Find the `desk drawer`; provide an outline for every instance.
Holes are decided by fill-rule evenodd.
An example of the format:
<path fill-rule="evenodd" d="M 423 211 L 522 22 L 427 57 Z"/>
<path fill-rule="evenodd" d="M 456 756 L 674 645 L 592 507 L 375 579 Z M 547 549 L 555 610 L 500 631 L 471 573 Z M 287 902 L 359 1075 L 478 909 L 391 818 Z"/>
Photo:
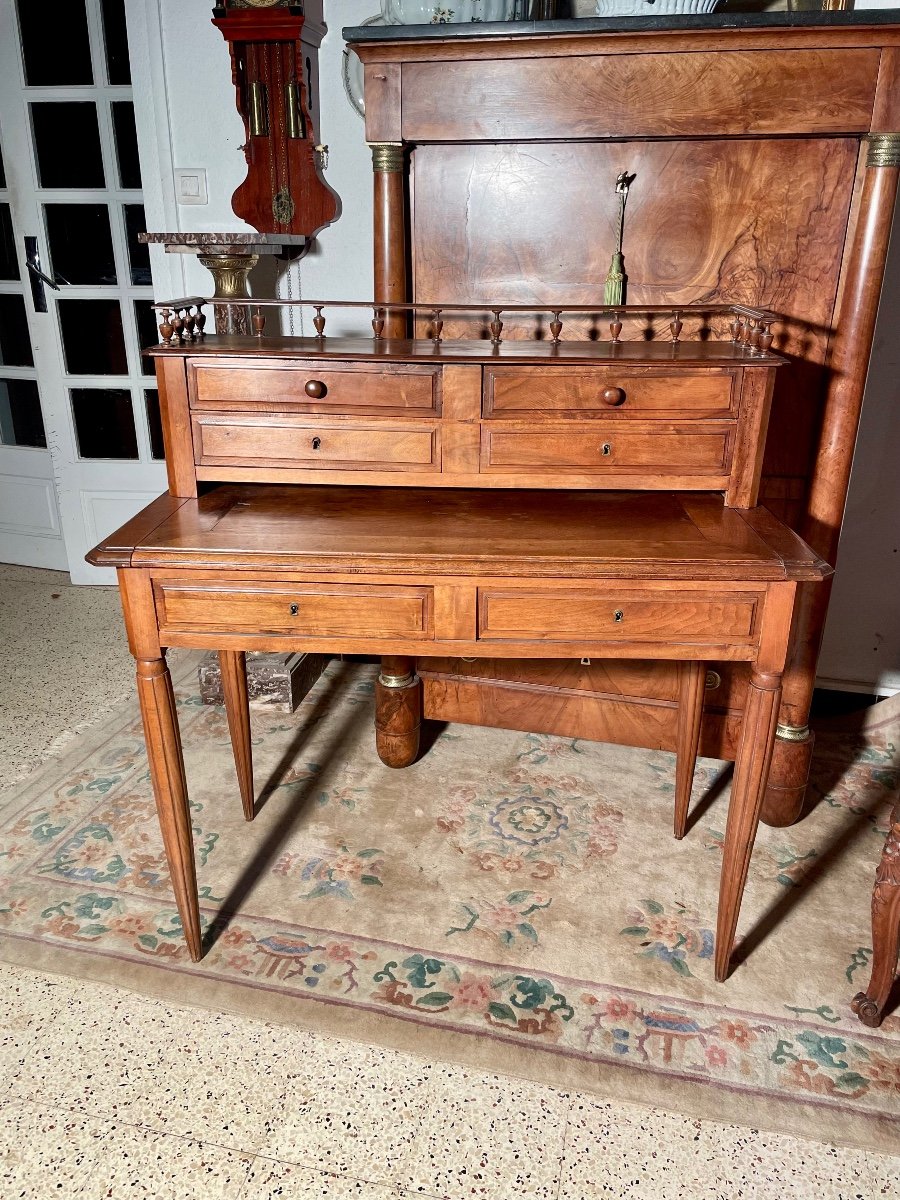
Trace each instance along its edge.
<path fill-rule="evenodd" d="M 440 471 L 438 426 L 433 422 L 399 424 L 388 421 L 362 423 L 307 419 L 288 416 L 261 416 L 196 411 L 193 416 L 195 459 L 199 465 L 292 466 L 310 469 L 389 470 L 397 467 L 417 471 Z"/>
<path fill-rule="evenodd" d="M 571 589 L 512 590 L 481 588 L 478 593 L 478 636 L 480 640 L 539 641 L 632 641 L 665 642 L 681 638 L 702 643 L 751 638 L 757 621 L 758 596 L 749 593 L 684 592 L 673 582 L 674 595 L 661 589 L 643 593 L 628 587 L 578 591 Z"/>
<path fill-rule="evenodd" d="M 594 413 L 624 416 L 634 413 L 644 418 L 729 416 L 735 412 L 735 372 L 724 370 L 685 371 L 607 367 L 563 367 L 531 368 L 486 366 L 484 373 L 484 416 L 490 417 L 514 416 L 530 412 L 569 415 Z"/>
<path fill-rule="evenodd" d="M 263 363 L 247 367 L 246 362 L 222 360 L 216 365 L 192 360 L 188 369 L 191 407 L 248 411 L 366 412 L 434 413 L 439 410 L 441 368 L 437 366 L 420 366 L 413 364 L 334 363 L 312 359 L 292 361 L 289 366 Z"/>
<path fill-rule="evenodd" d="M 485 423 L 482 427 L 482 470 L 608 473 L 635 470 L 655 470 L 667 474 L 722 475 L 729 469 L 734 424 L 726 422 L 679 426 L 597 421 L 549 425 L 537 430 L 533 425 L 512 427 L 507 425 Z"/>
<path fill-rule="evenodd" d="M 432 589 L 425 587 L 384 587 L 348 584 L 294 584 L 284 583 L 210 586 L 156 580 L 154 590 L 160 627 L 168 630 L 222 632 L 245 631 L 315 637 L 393 638 L 430 639 L 434 637 Z"/>

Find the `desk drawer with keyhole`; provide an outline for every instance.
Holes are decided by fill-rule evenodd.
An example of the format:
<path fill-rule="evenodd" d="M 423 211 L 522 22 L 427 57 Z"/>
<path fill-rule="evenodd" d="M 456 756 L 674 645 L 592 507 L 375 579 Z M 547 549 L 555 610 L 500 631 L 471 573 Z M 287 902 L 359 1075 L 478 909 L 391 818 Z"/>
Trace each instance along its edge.
<path fill-rule="evenodd" d="M 687 589 L 674 583 L 638 592 L 632 584 L 594 589 L 524 589 L 480 588 L 478 594 L 478 640 L 571 642 L 576 641 L 629 641 L 668 642 L 676 638 L 704 643 L 752 639 L 758 621 L 759 595 Z"/>
<path fill-rule="evenodd" d="M 734 422 L 697 422 L 681 425 L 635 422 L 627 423 L 586 422 L 556 423 L 540 427 L 485 422 L 482 426 L 481 467 L 483 472 L 505 471 L 598 474 L 635 471 L 657 471 L 666 475 L 722 476 L 729 471 L 734 431 Z"/>
<path fill-rule="evenodd" d="M 400 467 L 407 471 L 440 471 L 439 426 L 437 422 L 420 421 L 404 423 L 388 420 L 365 422 L 301 417 L 210 412 L 193 412 L 194 461 L 203 466 L 229 465 L 293 467 L 366 471 L 387 470 Z"/>
<path fill-rule="evenodd" d="M 333 637 L 422 640 L 434 638 L 433 595 L 431 587 L 383 587 L 371 585 L 312 583 L 225 583 L 215 586 L 158 579 L 153 583 L 160 629 L 166 631 L 218 633 L 223 630 L 261 634 L 268 633 L 326 638 Z"/>

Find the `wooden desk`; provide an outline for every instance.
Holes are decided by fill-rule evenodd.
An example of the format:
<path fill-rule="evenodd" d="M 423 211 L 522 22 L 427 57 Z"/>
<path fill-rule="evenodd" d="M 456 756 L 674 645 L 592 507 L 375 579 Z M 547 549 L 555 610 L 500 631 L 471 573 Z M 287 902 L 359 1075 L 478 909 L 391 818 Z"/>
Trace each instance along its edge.
<path fill-rule="evenodd" d="M 404 766 L 416 758 L 422 697 L 413 658 L 434 655 L 660 659 L 689 665 L 681 669 L 677 830 L 683 832 L 702 709 L 702 664 L 710 660 L 748 662 L 751 674 L 724 844 L 715 957 L 716 979 L 727 977 L 739 909 L 771 757 L 797 581 L 819 581 L 831 571 L 803 542 L 764 509 L 729 509 L 719 494 L 704 493 L 495 490 L 225 484 L 196 499 L 164 495 L 91 553 L 91 563 L 117 566 L 131 651 L 137 660 L 137 679 L 152 778 L 177 902 L 192 959 L 202 954 L 191 828 L 177 720 L 165 651 L 168 646 L 218 649 L 223 656 L 223 679 L 246 816 L 253 817 L 249 727 L 241 656 L 248 649 L 381 654 L 382 668 L 376 690 L 376 737 L 380 756 L 390 766 Z"/>

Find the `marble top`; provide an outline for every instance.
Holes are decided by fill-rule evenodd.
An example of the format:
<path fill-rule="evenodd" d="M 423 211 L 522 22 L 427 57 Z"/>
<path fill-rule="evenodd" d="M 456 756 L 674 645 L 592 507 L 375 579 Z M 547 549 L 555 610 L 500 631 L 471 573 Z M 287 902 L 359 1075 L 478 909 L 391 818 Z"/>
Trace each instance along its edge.
<path fill-rule="evenodd" d="M 556 20 L 470 23 L 345 27 L 342 32 L 345 41 L 352 43 L 377 42 L 394 42 L 425 39 L 448 40 L 493 37 L 511 38 L 555 34 L 586 34 L 675 30 L 684 31 L 738 28 L 757 29 L 799 27 L 832 27 L 900 24 L 900 8 L 829 12 L 815 11 L 791 12 L 784 11 L 742 12 L 729 9 L 710 13 L 685 15 L 667 14 L 633 17 L 626 16 L 569 18 Z"/>
<path fill-rule="evenodd" d="M 255 249 L 270 248 L 276 253 L 281 247 L 302 245 L 308 240 L 304 235 L 288 234 L 270 234 L 253 231 L 233 232 L 220 232 L 143 232 L 138 235 L 139 242 L 146 244 L 160 244 L 172 249 L 194 249 L 239 247 L 249 253 Z"/>

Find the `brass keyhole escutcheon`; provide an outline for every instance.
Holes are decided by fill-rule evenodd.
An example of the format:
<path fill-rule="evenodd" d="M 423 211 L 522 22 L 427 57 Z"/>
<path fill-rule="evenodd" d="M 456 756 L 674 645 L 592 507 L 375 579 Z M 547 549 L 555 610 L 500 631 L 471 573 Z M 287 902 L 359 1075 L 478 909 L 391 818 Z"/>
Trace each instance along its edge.
<path fill-rule="evenodd" d="M 326 395 L 327 391 L 327 387 L 325 383 L 320 380 L 313 379 L 306 382 L 304 389 L 306 394 L 311 398 L 320 399 Z"/>
<path fill-rule="evenodd" d="M 624 615 L 623 610 L 615 610 L 614 615 L 614 622 L 619 623 L 623 621 Z"/>
<path fill-rule="evenodd" d="M 292 603 L 290 606 L 290 615 L 295 616 L 299 615 L 299 605 L 296 603 Z"/>
<path fill-rule="evenodd" d="M 601 455 L 607 456 L 611 454 L 612 448 L 611 443 L 604 443 L 601 447 Z"/>
<path fill-rule="evenodd" d="M 319 450 L 321 446 L 321 437 L 314 437 L 311 444 L 313 450 Z"/>
<path fill-rule="evenodd" d="M 626 396 L 623 388 L 611 386 L 604 389 L 601 393 L 601 400 L 606 404 L 610 406 L 618 406 L 624 403 Z"/>

